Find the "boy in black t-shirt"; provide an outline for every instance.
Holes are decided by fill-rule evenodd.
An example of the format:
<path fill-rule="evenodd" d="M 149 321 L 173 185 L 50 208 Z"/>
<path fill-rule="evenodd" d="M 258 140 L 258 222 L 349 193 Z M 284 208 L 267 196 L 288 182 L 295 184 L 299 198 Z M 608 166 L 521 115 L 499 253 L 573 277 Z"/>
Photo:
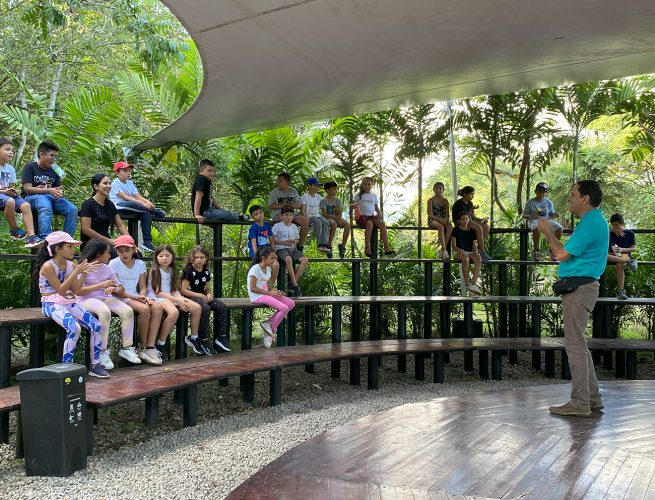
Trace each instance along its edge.
<path fill-rule="evenodd" d="M 625 288 L 625 267 L 628 267 L 633 272 L 637 270 L 637 261 L 631 257 L 631 252 L 636 251 L 636 241 L 634 232 L 625 228 L 625 223 L 622 214 L 618 213 L 613 213 L 610 218 L 610 223 L 611 227 L 610 231 L 608 264 L 615 264 L 616 269 L 618 293 L 616 297 L 625 301 L 628 297 Z"/>
<path fill-rule="evenodd" d="M 462 263 L 463 269 L 462 269 L 464 281 L 467 289 L 472 295 L 479 295 L 482 293 L 477 284 L 479 277 L 481 268 L 482 260 L 477 248 L 477 235 L 470 226 L 470 218 L 467 212 L 461 212 L 456 220 L 457 226 L 453 229 L 452 236 L 452 247 L 454 254 L 454 258 Z M 469 270 L 471 261 L 475 264 L 472 278 L 469 278 Z"/>
<path fill-rule="evenodd" d="M 37 149 L 37 161 L 24 166 L 22 176 L 22 195 L 25 199 L 38 213 L 37 219 L 40 238 L 44 238 L 52 231 L 51 226 L 53 214 L 60 214 L 64 216 L 64 231 L 73 236 L 76 228 L 78 211 L 76 206 L 63 197 L 63 190 L 60 177 L 52 167 L 56 162 L 59 149 L 55 144 L 48 142 L 41 142 Z"/>
<path fill-rule="evenodd" d="M 215 174 L 215 166 L 213 162 L 204 158 L 200 163 L 198 173 L 192 186 L 191 205 L 193 216 L 197 219 L 199 223 L 204 223 L 205 219 L 216 220 L 220 220 L 230 222 L 240 220 L 247 220 L 244 216 L 238 214 L 220 207 L 220 206 L 213 198 L 211 191 L 211 187 Z"/>

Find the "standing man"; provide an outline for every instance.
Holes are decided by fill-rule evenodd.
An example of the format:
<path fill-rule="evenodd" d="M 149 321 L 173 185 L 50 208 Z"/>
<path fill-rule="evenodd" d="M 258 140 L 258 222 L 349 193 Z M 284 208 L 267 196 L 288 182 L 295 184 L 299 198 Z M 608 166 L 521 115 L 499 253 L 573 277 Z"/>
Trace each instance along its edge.
<path fill-rule="evenodd" d="M 595 305 L 599 291 L 598 280 L 605 268 L 609 243 L 609 235 L 606 221 L 599 207 L 602 199 L 602 193 L 599 183 L 593 180 L 584 180 L 576 183 L 568 196 L 569 211 L 581 219 L 566 244 L 562 246 L 548 220 L 543 218 L 538 221 L 538 229 L 546 238 L 554 255 L 560 262 L 558 272 L 560 278 L 565 278 L 578 288 L 561 294 L 566 349 L 572 377 L 571 400 L 563 405 L 550 407 L 550 412 L 557 415 L 587 417 L 591 416 L 591 410 L 600 410 L 604 408 L 601 398 L 595 372 L 594 364 L 584 336 L 589 316 Z"/>

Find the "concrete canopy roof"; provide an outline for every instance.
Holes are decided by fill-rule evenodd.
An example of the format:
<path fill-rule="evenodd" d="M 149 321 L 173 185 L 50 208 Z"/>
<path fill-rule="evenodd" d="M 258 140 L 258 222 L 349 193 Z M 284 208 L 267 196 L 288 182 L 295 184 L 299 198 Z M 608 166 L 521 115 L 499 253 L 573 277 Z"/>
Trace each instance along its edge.
<path fill-rule="evenodd" d="M 204 86 L 195 103 L 176 121 L 137 148 L 146 149 L 170 143 L 199 140 L 413 104 L 653 72 L 655 68 L 655 2 L 648 0 L 621 2 L 614 0 L 283 0 L 162 0 L 189 32 L 199 50 L 204 70 Z"/>

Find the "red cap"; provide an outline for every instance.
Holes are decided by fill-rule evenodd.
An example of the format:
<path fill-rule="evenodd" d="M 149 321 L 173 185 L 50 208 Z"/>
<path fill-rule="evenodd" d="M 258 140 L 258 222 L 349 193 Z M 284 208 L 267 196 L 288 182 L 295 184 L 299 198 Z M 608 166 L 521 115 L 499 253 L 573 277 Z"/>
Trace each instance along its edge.
<path fill-rule="evenodd" d="M 129 164 L 126 162 L 118 162 L 114 163 L 113 169 L 115 173 L 122 169 L 130 168 L 134 168 L 134 164 Z"/>
<path fill-rule="evenodd" d="M 129 235 L 122 235 L 115 239 L 115 245 L 114 245 L 116 248 L 121 247 L 136 247 L 135 242 L 133 238 Z"/>

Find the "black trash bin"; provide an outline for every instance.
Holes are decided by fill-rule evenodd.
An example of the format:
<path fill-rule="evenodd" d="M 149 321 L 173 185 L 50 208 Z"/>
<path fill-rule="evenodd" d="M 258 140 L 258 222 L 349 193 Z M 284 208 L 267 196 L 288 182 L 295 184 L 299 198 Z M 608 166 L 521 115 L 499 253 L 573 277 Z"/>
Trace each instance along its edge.
<path fill-rule="evenodd" d="M 30 476 L 67 476 L 78 470 L 85 469 L 87 464 L 87 420 L 85 388 L 87 373 L 86 367 L 78 364 L 60 363 L 44 367 L 26 370 L 16 374 L 19 384 L 21 403 L 21 416 L 26 474 Z"/>

